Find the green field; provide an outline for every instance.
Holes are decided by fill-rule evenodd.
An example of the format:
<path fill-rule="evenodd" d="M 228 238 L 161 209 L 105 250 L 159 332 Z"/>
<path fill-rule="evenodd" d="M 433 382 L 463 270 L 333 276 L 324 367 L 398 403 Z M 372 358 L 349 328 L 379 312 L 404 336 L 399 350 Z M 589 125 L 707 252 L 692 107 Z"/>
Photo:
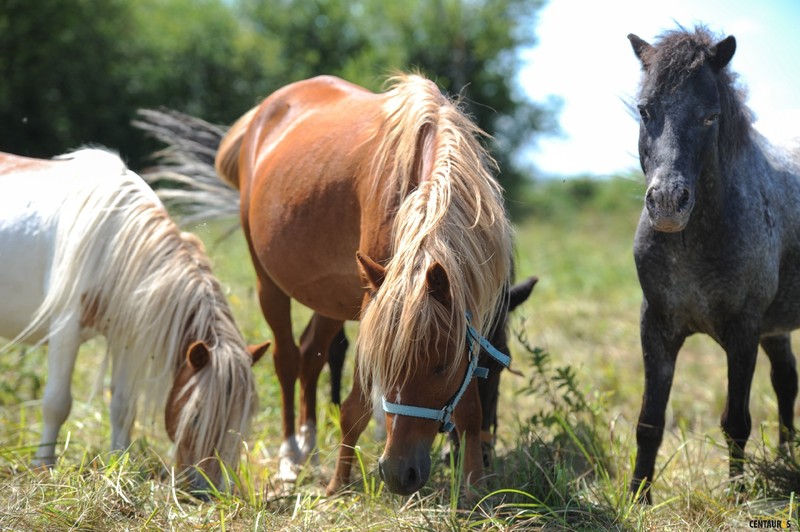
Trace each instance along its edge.
<path fill-rule="evenodd" d="M 632 260 L 631 241 L 640 210 L 643 183 L 636 177 L 604 181 L 576 180 L 540 182 L 515 204 L 517 276 L 536 275 L 541 279 L 532 296 L 511 318 L 513 366 L 521 375 L 505 374 L 501 390 L 499 442 L 493 472 L 484 489 L 468 498 L 461 493 L 454 468 L 438 458 L 428 486 L 412 497 L 398 497 L 385 491 L 374 469 L 382 447 L 369 428 L 360 441 L 363 469 L 355 472 L 351 490 L 337 498 L 324 498 L 324 487 L 332 472 L 338 439 L 337 412 L 329 406 L 327 370 L 320 381 L 320 468 L 308 470 L 296 485 L 282 485 L 273 479 L 280 440 L 279 389 L 269 356 L 256 367 L 261 405 L 238 479 L 240 489 L 206 503 L 192 498 L 170 481 L 170 447 L 160 419 L 138 419 L 133 448 L 123 456 L 109 455 L 108 390 L 91 395 L 104 345 L 100 339 L 83 346 L 74 377 L 74 409 L 61 434 L 61 457 L 54 471 L 30 471 L 27 466 L 38 440 L 42 386 L 46 375 L 44 350 L 10 349 L 0 359 L 3 378 L 0 387 L 0 528 L 24 530 L 59 529 L 168 529 L 211 528 L 223 530 L 401 530 L 524 529 L 545 526 L 549 529 L 748 529 L 753 519 L 790 519 L 793 528 L 799 525 L 793 490 L 800 489 L 800 472 L 792 461 L 776 461 L 777 409 L 765 357 L 760 357 L 751 398 L 753 421 L 745 493 L 731 494 L 727 481 L 727 450 L 718 422 L 725 403 L 726 373 L 724 353 L 708 338 L 692 337 L 681 351 L 668 414 L 668 427 L 657 465 L 653 508 L 632 503 L 627 491 L 635 450 L 634 435 L 643 382 L 638 326 L 639 289 Z M 192 227 L 205 242 L 246 340 L 255 343 L 271 336 L 256 303 L 253 272 L 240 230 L 220 241 L 225 225 Z M 294 315 L 298 334 L 310 312 L 298 306 Z M 352 337 L 358 325 L 347 324 Z"/>

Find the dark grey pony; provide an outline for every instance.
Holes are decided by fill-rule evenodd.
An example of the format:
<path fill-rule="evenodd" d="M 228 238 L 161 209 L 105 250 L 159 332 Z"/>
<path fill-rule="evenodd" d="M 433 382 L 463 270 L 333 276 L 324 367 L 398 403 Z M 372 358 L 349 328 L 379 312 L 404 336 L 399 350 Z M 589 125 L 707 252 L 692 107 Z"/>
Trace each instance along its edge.
<path fill-rule="evenodd" d="M 781 445 L 793 440 L 793 406 L 797 391 L 797 376 L 789 332 L 800 326 L 800 187 L 798 162 L 769 144 L 751 125 L 752 117 L 727 67 L 737 47 L 733 36 L 719 40 L 701 26 L 692 32 L 682 29 L 662 34 L 653 46 L 631 33 L 628 37 L 642 65 L 642 80 L 637 105 L 640 114 L 639 155 L 648 186 L 634 245 L 635 262 L 643 294 L 641 333 L 645 379 L 643 402 L 636 433 L 638 448 L 631 489 L 649 503 L 656 456 L 663 437 L 666 408 L 679 349 L 690 334 L 706 333 L 726 351 L 728 366 L 728 397 L 720 422 L 729 446 L 731 478 L 742 475 L 744 451 L 751 429 L 749 396 L 759 342 L 772 364 L 771 379 L 777 396 Z"/>

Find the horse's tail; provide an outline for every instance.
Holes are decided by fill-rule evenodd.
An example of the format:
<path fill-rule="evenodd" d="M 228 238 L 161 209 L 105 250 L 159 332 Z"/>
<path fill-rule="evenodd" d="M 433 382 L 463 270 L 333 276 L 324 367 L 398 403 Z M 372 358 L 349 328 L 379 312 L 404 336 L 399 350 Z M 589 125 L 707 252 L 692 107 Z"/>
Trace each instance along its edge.
<path fill-rule="evenodd" d="M 229 184 L 239 190 L 239 158 L 241 145 L 244 134 L 248 128 L 259 106 L 255 106 L 236 121 L 221 141 L 217 153 L 215 163 L 215 168 L 218 174 Z"/>
<path fill-rule="evenodd" d="M 133 122 L 135 126 L 168 146 L 156 153 L 157 164 L 142 173 L 142 177 L 152 185 L 161 199 L 176 213 L 182 225 L 187 225 L 208 220 L 238 218 L 240 202 L 238 188 L 238 154 L 242 136 L 252 112 L 239 119 L 229 132 L 224 128 L 174 110 L 164 109 L 139 109 L 141 119 Z M 221 170 L 219 175 L 215 168 L 215 161 Z"/>

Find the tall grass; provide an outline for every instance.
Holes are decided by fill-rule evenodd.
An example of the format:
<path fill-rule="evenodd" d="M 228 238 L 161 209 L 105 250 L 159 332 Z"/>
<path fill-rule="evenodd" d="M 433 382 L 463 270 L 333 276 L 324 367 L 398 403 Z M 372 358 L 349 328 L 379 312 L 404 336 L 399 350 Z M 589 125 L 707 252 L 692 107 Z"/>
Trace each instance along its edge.
<path fill-rule="evenodd" d="M 445 439 L 436 441 L 431 481 L 417 494 L 403 498 L 387 492 L 374 470 L 383 445 L 369 428 L 360 440 L 353 482 L 340 497 L 325 498 L 324 487 L 332 473 L 339 436 L 338 411 L 328 404 L 328 372 L 320 380 L 319 467 L 308 466 L 296 484 L 288 485 L 275 480 L 280 432 L 280 393 L 272 364 L 268 359 L 255 366 L 262 406 L 238 472 L 229 472 L 236 490 L 203 501 L 188 495 L 172 475 L 170 445 L 160 419 L 138 419 L 134 444 L 128 453 L 109 454 L 108 392 L 91 394 L 104 346 L 103 340 L 91 341 L 81 349 L 74 378 L 75 405 L 62 431 L 57 466 L 51 471 L 32 470 L 28 467 L 38 441 L 46 349 L 12 349 L 0 361 L 0 528 L 20 530 L 76 529 L 359 530 L 415 529 L 428 530 L 518 530 L 543 527 L 549 530 L 725 529 L 748 528 L 752 518 L 790 519 L 798 527 L 796 493 L 800 469 L 792 457 L 777 458 L 777 410 L 765 363 L 759 363 L 751 399 L 754 424 L 744 494 L 730 493 L 727 481 L 727 450 L 717 422 L 725 401 L 726 376 L 723 352 L 706 338 L 691 338 L 680 354 L 664 441 L 657 465 L 653 507 L 638 506 L 627 492 L 635 447 L 634 429 L 640 403 L 643 379 L 638 334 L 639 291 L 630 244 L 640 209 L 643 186 L 637 178 L 596 181 L 587 179 L 539 183 L 519 200 L 516 251 L 518 276 L 537 275 L 541 278 L 530 301 L 513 314 L 511 324 L 514 373 L 503 375 L 498 440 L 492 471 L 481 489 L 465 493 L 456 461 L 443 460 Z M 271 336 L 258 309 L 253 271 L 241 231 L 220 241 L 227 225 L 194 227 L 206 244 L 245 338 L 254 343 Z M 298 335 L 311 313 L 295 305 L 293 319 Z M 358 325 L 346 325 L 352 336 Z"/>

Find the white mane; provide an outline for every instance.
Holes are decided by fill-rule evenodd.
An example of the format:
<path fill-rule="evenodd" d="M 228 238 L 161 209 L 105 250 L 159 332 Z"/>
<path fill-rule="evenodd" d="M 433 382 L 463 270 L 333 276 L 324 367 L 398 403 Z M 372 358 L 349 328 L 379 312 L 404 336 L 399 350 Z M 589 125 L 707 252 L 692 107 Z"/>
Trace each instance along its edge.
<path fill-rule="evenodd" d="M 152 190 L 114 154 L 97 150 L 82 150 L 59 157 L 86 166 L 86 179 L 77 180 L 55 216 L 56 242 L 45 298 L 30 324 L 14 341 L 19 341 L 42 327 L 51 331 L 73 319 L 80 319 L 82 329 L 105 335 L 108 347 L 106 361 L 111 360 L 114 386 L 141 400 L 146 413 L 155 416 L 164 406 L 176 373 L 183 363 L 188 345 L 197 339 L 207 342 L 212 362 L 194 376 L 187 386 L 195 385 L 181 414 L 175 439 L 177 445 L 187 436 L 188 427 L 199 439 L 192 442 L 197 457 L 213 456 L 215 448 L 226 463 L 236 465 L 239 438 L 246 435 L 257 401 L 250 368 L 251 360 L 199 239 L 178 229 Z M 133 420 L 138 400 L 134 400 L 123 414 L 129 422 Z"/>

